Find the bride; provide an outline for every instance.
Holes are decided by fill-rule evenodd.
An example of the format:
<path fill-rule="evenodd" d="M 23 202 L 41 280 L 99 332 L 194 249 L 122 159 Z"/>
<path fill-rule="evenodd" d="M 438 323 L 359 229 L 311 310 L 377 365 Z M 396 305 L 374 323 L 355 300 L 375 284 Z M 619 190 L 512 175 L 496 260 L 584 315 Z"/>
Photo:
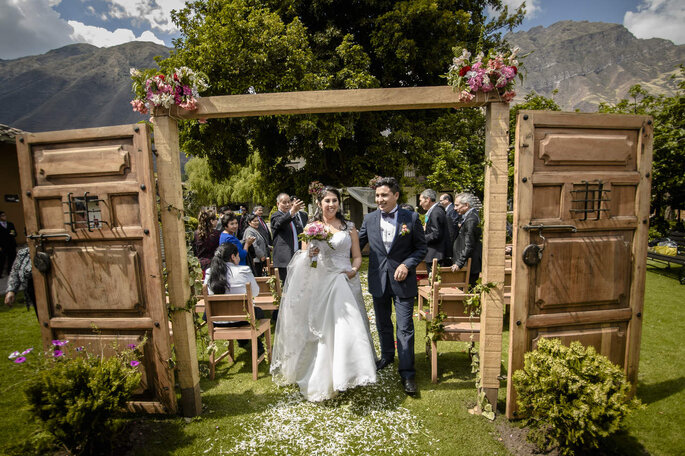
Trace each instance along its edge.
<path fill-rule="evenodd" d="M 326 186 L 317 197 L 318 209 L 313 220 L 322 221 L 333 235 L 328 243 L 323 241 L 311 241 L 308 252 L 305 247 L 295 254 L 288 266 L 288 272 L 276 327 L 271 371 L 274 381 L 279 384 L 297 384 L 304 397 L 310 401 L 320 401 L 334 397 L 337 392 L 376 381 L 376 357 L 361 289 L 358 273 L 362 261 L 357 230 L 352 223 L 344 219 L 340 207 L 340 193 L 334 187 Z M 316 253 L 317 267 L 312 267 L 312 258 Z"/>

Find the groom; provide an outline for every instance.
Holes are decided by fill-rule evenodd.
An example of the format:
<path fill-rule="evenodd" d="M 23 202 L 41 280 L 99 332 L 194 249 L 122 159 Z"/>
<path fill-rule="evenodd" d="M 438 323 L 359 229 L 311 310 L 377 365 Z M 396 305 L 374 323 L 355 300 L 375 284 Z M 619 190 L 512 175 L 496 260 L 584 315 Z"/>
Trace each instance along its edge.
<path fill-rule="evenodd" d="M 427 249 L 423 229 L 417 213 L 398 208 L 397 202 L 400 189 L 396 180 L 390 176 L 377 181 L 375 191 L 375 199 L 379 209 L 366 215 L 359 233 L 360 247 L 363 248 L 368 242 L 370 249 L 368 275 L 369 291 L 373 297 L 377 329 L 379 334 L 381 349 L 381 358 L 377 364 L 379 370 L 393 362 L 395 351 L 391 313 L 394 300 L 397 325 L 397 347 L 399 362 L 399 371 L 405 392 L 412 395 L 417 393 L 414 363 L 414 333 L 413 314 L 414 300 L 417 295 L 416 266 L 425 257 Z"/>

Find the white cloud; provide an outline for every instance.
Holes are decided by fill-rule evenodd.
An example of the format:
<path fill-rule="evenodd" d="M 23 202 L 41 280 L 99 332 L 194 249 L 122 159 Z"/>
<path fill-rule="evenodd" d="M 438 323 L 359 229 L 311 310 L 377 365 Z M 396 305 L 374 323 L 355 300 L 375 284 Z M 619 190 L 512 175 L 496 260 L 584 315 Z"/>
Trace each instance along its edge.
<path fill-rule="evenodd" d="M 507 0 L 503 0 L 503 4 L 509 7 L 509 12 L 514 11 L 525 1 L 526 5 L 526 18 L 529 19 L 537 15 L 540 11 L 539 0 Z M 490 11 L 490 7 L 488 7 L 490 15 L 493 11 Z"/>
<path fill-rule="evenodd" d="M 637 12 L 629 11 L 625 13 L 623 24 L 626 28 L 638 38 L 662 38 L 670 40 L 677 44 L 681 44 L 685 43 L 685 2 L 682 0 L 644 0 L 637 8 Z"/>
<path fill-rule="evenodd" d="M 35 55 L 75 42 L 70 38 L 71 28 L 51 7 L 60 2 L 56 0 L 0 0 L 0 59 L 12 59 L 29 55 Z"/>
<path fill-rule="evenodd" d="M 171 11 L 182 9 L 185 5 L 185 0 L 160 0 L 159 2 L 154 0 L 107 0 L 109 4 L 109 15 L 114 18 L 121 19 L 131 19 L 142 25 L 145 22 L 149 22 L 151 28 L 167 33 L 172 33 L 178 30 L 171 20 Z"/>
<path fill-rule="evenodd" d="M 73 32 L 71 38 L 78 42 L 86 42 L 99 47 L 109 47 L 133 41 L 150 41 L 155 43 L 164 45 L 163 41 L 155 36 L 153 32 L 149 31 L 145 31 L 137 38 L 131 29 L 127 29 L 119 28 L 112 32 L 100 27 L 90 26 L 77 21 L 69 20 L 68 24 L 73 28 Z"/>

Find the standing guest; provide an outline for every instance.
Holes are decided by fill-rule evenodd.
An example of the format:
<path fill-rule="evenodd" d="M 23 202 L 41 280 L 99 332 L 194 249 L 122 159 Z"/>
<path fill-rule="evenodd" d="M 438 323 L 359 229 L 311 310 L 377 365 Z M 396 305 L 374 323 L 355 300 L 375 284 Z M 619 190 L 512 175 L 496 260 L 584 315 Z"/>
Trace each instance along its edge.
<path fill-rule="evenodd" d="M 415 378 L 414 354 L 415 334 L 413 318 L 414 301 L 418 293 L 416 274 L 416 267 L 426 255 L 426 246 L 424 234 L 419 218 L 419 214 L 401 209 L 397 205 L 400 189 L 396 180 L 390 176 L 376 181 L 375 188 L 375 199 L 379 209 L 366 215 L 359 233 L 360 249 L 369 243 L 368 289 L 372 296 L 381 349 L 381 357 L 376 366 L 380 370 L 393 363 L 395 352 L 395 332 L 399 362 L 399 372 L 404 390 L 409 395 L 417 394 L 418 389 Z M 396 332 L 391 318 L 393 302 L 395 306 Z"/>
<path fill-rule="evenodd" d="M 239 265 L 240 257 L 237 247 L 231 243 L 221 244 L 217 249 L 205 276 L 204 283 L 208 287 L 208 295 L 219 294 L 239 294 L 246 293 L 246 284 L 250 282 L 252 297 L 255 298 L 259 293 L 259 287 L 249 267 Z M 248 321 L 228 321 L 213 323 L 219 327 L 233 327 L 250 325 Z M 266 316 L 260 307 L 254 306 L 255 317 L 258 321 Z M 265 351 L 260 336 L 258 347 L 258 357 Z M 244 347 L 248 345 L 248 340 L 239 340 L 239 346 Z M 206 322 L 206 312 L 203 318 Z"/>
<path fill-rule="evenodd" d="M 447 217 L 443 208 L 436 202 L 437 198 L 436 192 L 431 189 L 425 189 L 420 195 L 420 206 L 426 211 L 425 218 L 425 239 L 427 246 L 427 251 L 424 260 L 426 262 L 428 273 L 431 273 L 433 259 L 437 259 L 439 265 L 446 266 L 451 255 L 451 247 L 450 236 Z"/>
<path fill-rule="evenodd" d="M 254 258 L 254 270 L 256 276 L 264 276 L 264 268 L 266 264 L 266 259 L 269 253 L 267 241 L 264 238 L 259 230 L 259 218 L 254 214 L 249 214 L 245 217 L 248 225 L 243 234 L 243 243 L 246 244 L 249 237 L 254 237 L 255 241 L 252 245 L 255 253 Z"/>
<path fill-rule="evenodd" d="M 410 212 L 415 212 L 415 210 L 413 206 L 411 204 L 407 203 L 402 203 L 399 207 Z"/>
<path fill-rule="evenodd" d="M 263 213 L 264 209 L 262 205 L 256 205 L 253 210 L 253 214 L 257 216 L 259 226 L 258 227 L 259 232 L 267 242 L 267 244 L 270 248 L 273 244 L 272 235 L 266 223 L 263 218 L 264 217 Z"/>
<path fill-rule="evenodd" d="M 4 301 L 7 306 L 11 307 L 15 301 L 16 293 L 20 290 L 24 290 L 25 302 L 28 311 L 30 306 L 33 306 L 37 316 L 35 293 L 33 285 L 32 266 L 28 247 L 24 247 L 18 251 L 14 262 L 11 269 L 8 282 Z"/>
<path fill-rule="evenodd" d="M 13 223 L 8 221 L 6 213 L 4 211 L 0 211 L 0 277 L 4 276 L 5 265 L 9 274 L 16 256 L 16 237 L 17 235 L 15 227 Z"/>
<path fill-rule="evenodd" d="M 457 238 L 454 243 L 453 254 L 453 271 L 460 269 L 466 264 L 469 258 L 471 258 L 471 265 L 469 279 L 469 283 L 472 288 L 475 285 L 481 271 L 481 266 L 482 252 L 480 220 L 475 206 L 478 201 L 474 194 L 468 193 L 460 193 L 455 199 L 455 209 L 462 217 L 462 223 Z"/>
<path fill-rule="evenodd" d="M 295 217 L 299 222 L 302 227 L 306 226 L 308 222 L 308 215 L 305 211 L 301 210 L 299 210 L 296 215 Z M 291 201 L 294 201 L 299 199 L 295 196 L 291 196 Z M 303 208 L 304 206 L 304 201 L 303 203 Z"/>
<path fill-rule="evenodd" d="M 279 269 L 279 275 L 282 281 L 285 281 L 287 274 L 287 267 L 294 253 L 300 249 L 300 242 L 297 235 L 302 232 L 303 227 L 300 223 L 299 217 L 295 217 L 303 206 L 303 202 L 298 199 L 291 200 L 290 196 L 284 192 L 278 195 L 276 200 L 278 209 L 272 216 L 270 221 L 273 238 L 273 266 Z"/>
<path fill-rule="evenodd" d="M 449 222 L 450 222 L 448 226 L 450 231 L 451 246 L 456 239 L 459 230 L 459 226 L 461 222 L 461 217 L 456 211 L 453 202 L 453 198 L 449 193 L 445 193 L 440 196 L 439 204 L 445 209 L 446 216 Z"/>
<path fill-rule="evenodd" d="M 217 231 L 221 232 L 226 228 L 222 226 L 221 221 L 221 217 L 226 214 L 232 213 L 232 212 L 228 206 L 221 206 L 218 211 L 217 215 L 218 221 L 216 228 Z"/>
<path fill-rule="evenodd" d="M 194 255 L 199 259 L 203 272 L 208 268 L 216 249 L 219 245 L 221 232 L 216 229 L 218 221 L 216 215 L 213 210 L 202 210 L 198 216 L 198 229 L 194 232 L 193 251 Z"/>
<path fill-rule="evenodd" d="M 219 244 L 222 245 L 229 242 L 235 245 L 238 250 L 240 259 L 239 264 L 242 265 L 247 266 L 247 256 L 248 254 L 246 249 L 250 247 L 255 240 L 254 236 L 247 238 L 244 246 L 236 236 L 238 229 L 238 219 L 234 213 L 230 213 L 222 216 L 221 218 L 221 222 L 224 229 L 220 236 Z"/>

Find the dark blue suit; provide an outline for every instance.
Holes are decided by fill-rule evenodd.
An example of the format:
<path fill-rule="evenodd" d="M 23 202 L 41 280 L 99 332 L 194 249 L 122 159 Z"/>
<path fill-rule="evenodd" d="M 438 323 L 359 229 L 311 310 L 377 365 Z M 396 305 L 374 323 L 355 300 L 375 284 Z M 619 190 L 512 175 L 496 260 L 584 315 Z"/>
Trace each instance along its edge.
<path fill-rule="evenodd" d="M 390 360 L 394 359 L 395 349 L 391 316 L 393 299 L 395 306 L 397 325 L 397 347 L 399 362 L 399 371 L 402 378 L 411 378 L 415 377 L 414 360 L 414 331 L 413 316 L 414 298 L 418 295 L 415 268 L 424 258 L 427 250 L 423 227 L 418 219 L 419 214 L 397 208 L 395 236 L 389 251 L 386 251 L 381 232 L 381 211 L 377 210 L 366 215 L 359 233 L 360 247 L 362 248 L 368 243 L 370 248 L 368 277 L 369 291 L 373 297 L 376 322 L 380 340 L 382 358 Z M 404 264 L 409 270 L 407 278 L 400 283 L 394 279 L 395 271 L 400 264 Z M 409 232 L 404 235 L 400 234 L 404 225 Z"/>

